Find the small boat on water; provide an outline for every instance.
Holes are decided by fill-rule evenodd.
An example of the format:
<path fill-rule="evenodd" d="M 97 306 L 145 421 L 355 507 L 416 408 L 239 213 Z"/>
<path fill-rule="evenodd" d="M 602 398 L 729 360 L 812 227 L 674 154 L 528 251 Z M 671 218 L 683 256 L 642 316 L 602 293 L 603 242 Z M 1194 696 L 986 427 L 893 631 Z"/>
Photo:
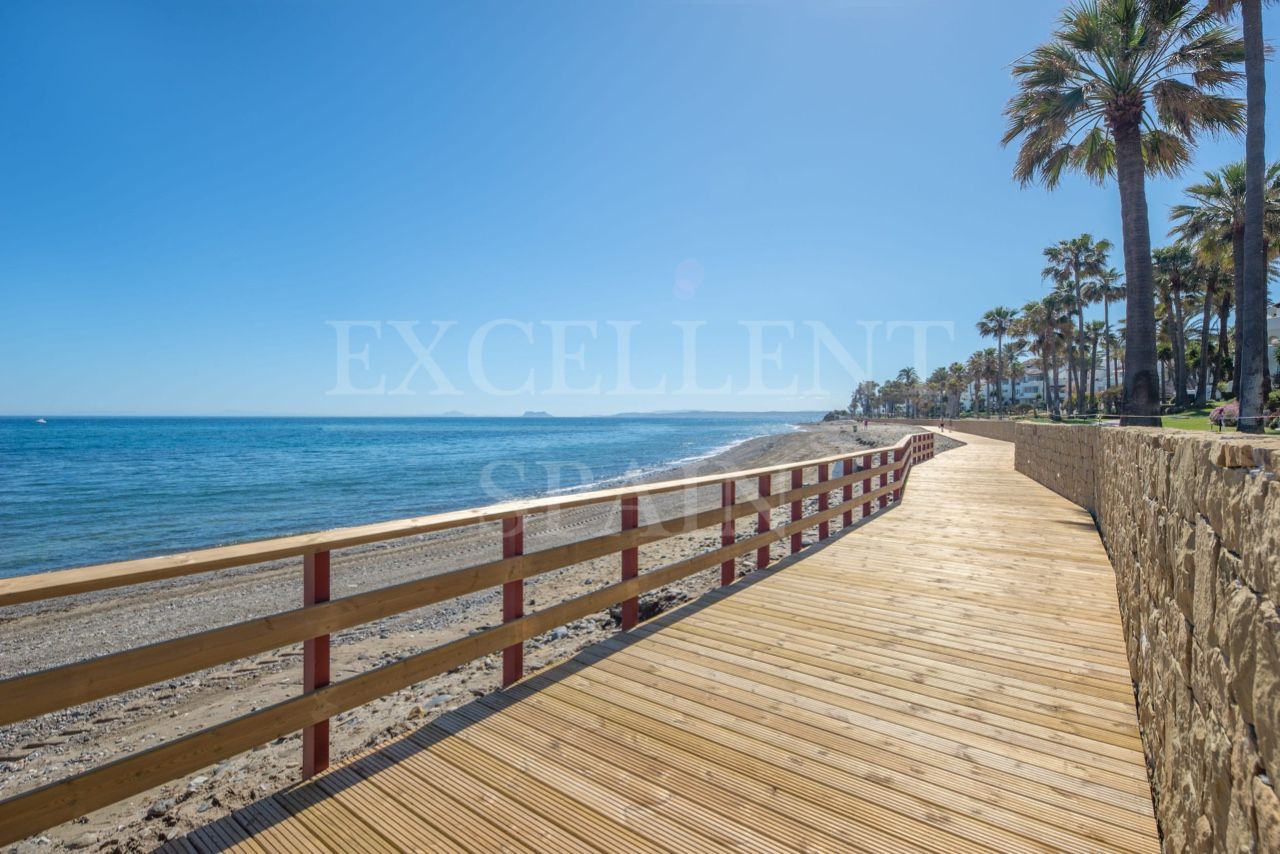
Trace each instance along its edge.
<path fill-rule="evenodd" d="M 43 425 L 47 423 L 46 419 L 42 418 L 37 418 L 39 419 L 36 419 L 35 423 Z"/>

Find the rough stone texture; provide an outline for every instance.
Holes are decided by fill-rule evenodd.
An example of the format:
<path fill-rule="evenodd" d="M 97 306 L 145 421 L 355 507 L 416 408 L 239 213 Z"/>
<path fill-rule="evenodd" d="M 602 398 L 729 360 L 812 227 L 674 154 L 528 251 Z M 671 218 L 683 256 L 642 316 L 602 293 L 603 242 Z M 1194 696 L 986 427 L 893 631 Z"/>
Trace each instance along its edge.
<path fill-rule="evenodd" d="M 956 421 L 956 431 L 1015 441 L 1015 467 L 1093 514 L 1112 560 L 1143 739 L 1166 850 L 1280 852 L 1280 803 L 1275 782 L 1280 775 L 1280 551 L 1280 440 L 1236 434 L 1201 434 L 1151 429 Z"/>

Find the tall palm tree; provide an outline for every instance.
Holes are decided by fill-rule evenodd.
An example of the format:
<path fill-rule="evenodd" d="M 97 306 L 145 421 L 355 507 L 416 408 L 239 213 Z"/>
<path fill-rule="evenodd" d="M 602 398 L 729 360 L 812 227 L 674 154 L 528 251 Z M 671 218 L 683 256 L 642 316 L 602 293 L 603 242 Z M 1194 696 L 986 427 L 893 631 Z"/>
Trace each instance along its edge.
<path fill-rule="evenodd" d="M 980 387 L 985 375 L 986 366 L 982 351 L 975 351 L 968 359 L 966 365 L 966 373 L 969 379 L 973 383 L 972 408 L 973 412 L 977 413 L 982 397 Z"/>
<path fill-rule="evenodd" d="M 909 417 L 914 417 L 918 412 L 915 398 L 920 382 L 919 374 L 912 366 L 900 369 L 896 376 L 896 380 L 902 387 Z"/>
<path fill-rule="evenodd" d="M 969 381 L 965 365 L 959 362 L 953 362 L 947 369 L 947 417 L 954 418 L 959 414 L 960 399 L 961 393 Z"/>
<path fill-rule="evenodd" d="M 1115 175 L 1120 195 L 1127 290 L 1126 316 L 1127 330 L 1123 423 L 1159 424 L 1153 278 L 1145 182 L 1147 174 L 1177 175 L 1190 159 L 1197 135 L 1202 131 L 1239 133 L 1244 127 L 1244 103 L 1222 93 L 1240 80 L 1239 64 L 1244 58 L 1244 43 L 1219 23 L 1213 13 L 1191 0 L 1080 0 L 1067 8 L 1052 39 L 1013 64 L 1019 90 L 1004 109 L 1009 122 L 1002 143 L 1021 139 L 1014 175 L 1024 185 L 1038 180 L 1052 189 L 1067 169 L 1081 171 L 1098 182 Z"/>
<path fill-rule="evenodd" d="M 1098 406 L 1097 372 L 1098 350 L 1100 344 L 1107 333 L 1106 322 L 1098 320 L 1093 320 L 1086 323 L 1085 333 L 1089 341 L 1090 357 L 1088 374 L 1089 380 L 1089 390 L 1092 408 L 1096 410 Z"/>
<path fill-rule="evenodd" d="M 1172 207 L 1170 217 L 1174 224 L 1169 235 L 1200 245 L 1204 241 L 1216 242 L 1230 251 L 1234 285 L 1231 301 L 1237 308 L 1237 322 L 1234 335 L 1235 357 L 1233 372 L 1233 393 L 1240 394 L 1243 326 L 1239 321 L 1244 299 L 1246 255 L 1245 241 L 1247 180 L 1245 162 L 1236 162 L 1206 173 L 1203 181 L 1187 187 L 1184 191 L 1189 201 Z M 1264 223 L 1267 241 L 1272 244 L 1280 244 L 1280 162 L 1270 164 L 1265 173 L 1265 196 Z"/>
<path fill-rule="evenodd" d="M 1109 309 L 1110 304 L 1124 298 L 1125 288 L 1122 282 L 1123 275 L 1115 268 L 1109 268 L 1099 273 L 1093 280 L 1086 285 L 1086 296 L 1093 302 L 1102 302 L 1104 309 L 1104 317 L 1105 333 L 1103 339 L 1105 358 L 1105 368 L 1104 375 L 1108 386 L 1112 385 L 1112 337 Z"/>
<path fill-rule="evenodd" d="M 1210 6 L 1225 17 L 1237 4 L 1241 10 L 1245 54 L 1247 117 L 1245 167 L 1246 177 L 1244 237 L 1243 290 L 1238 296 L 1237 321 L 1239 352 L 1239 408 L 1238 431 L 1259 433 L 1264 431 L 1263 412 L 1268 367 L 1266 351 L 1267 267 L 1264 226 L 1266 202 L 1265 124 L 1265 51 L 1260 0 L 1211 0 Z"/>
<path fill-rule="evenodd" d="M 1172 354 L 1174 392 L 1173 405 L 1185 407 L 1190 401 L 1187 392 L 1187 376 L 1184 301 L 1190 286 L 1193 258 L 1191 250 L 1186 244 L 1177 244 L 1156 249 L 1153 254 L 1153 260 L 1157 286 L 1165 306 Z"/>
<path fill-rule="evenodd" d="M 1002 414 L 1004 410 L 1003 367 L 1004 356 L 1003 351 L 1004 338 L 1009 332 L 1017 316 L 1017 310 L 1003 306 L 998 306 L 986 312 L 976 325 L 977 330 L 982 337 L 995 337 L 997 342 L 996 360 L 996 384 L 998 405 Z"/>
<path fill-rule="evenodd" d="M 1086 287 L 1089 281 L 1103 274 L 1108 268 L 1108 255 L 1113 245 L 1107 240 L 1094 241 L 1090 234 L 1085 233 L 1076 238 L 1060 241 L 1056 244 L 1043 250 L 1047 263 L 1041 275 L 1055 282 L 1056 286 L 1069 294 L 1071 304 L 1077 315 L 1079 335 L 1083 336 L 1084 324 L 1084 309 L 1091 301 Z M 1082 352 L 1073 353 L 1069 370 L 1075 370 L 1076 387 L 1083 387 L 1085 358 Z"/>
<path fill-rule="evenodd" d="M 1202 313 L 1199 331 L 1199 356 L 1197 368 L 1197 387 L 1194 405 L 1201 408 L 1207 404 L 1209 390 L 1210 366 L 1218 361 L 1210 340 L 1212 315 L 1217 303 L 1220 284 L 1225 278 L 1225 266 L 1230 263 L 1224 256 L 1224 249 L 1220 243 L 1210 240 L 1201 240 L 1194 246 L 1195 267 Z M 1216 369 L 1213 377 L 1216 383 Z"/>
<path fill-rule="evenodd" d="M 1016 404 L 1018 396 L 1018 385 L 1025 376 L 1026 372 L 1026 366 L 1023 359 L 1028 349 L 1028 342 L 1020 336 L 1006 343 L 1004 348 L 1003 367 L 1004 372 L 1010 384 L 1010 390 L 1009 401 Z M 1018 335 L 1015 330 L 1014 335 Z"/>
<path fill-rule="evenodd" d="M 1046 408 L 1052 408 L 1053 402 L 1049 386 L 1052 329 L 1051 324 L 1051 311 L 1044 300 L 1027 302 L 1022 308 L 1018 320 L 1014 326 L 1013 332 L 1020 337 L 1032 339 L 1032 350 L 1038 354 L 1041 362 L 1042 380 L 1042 393 Z"/>

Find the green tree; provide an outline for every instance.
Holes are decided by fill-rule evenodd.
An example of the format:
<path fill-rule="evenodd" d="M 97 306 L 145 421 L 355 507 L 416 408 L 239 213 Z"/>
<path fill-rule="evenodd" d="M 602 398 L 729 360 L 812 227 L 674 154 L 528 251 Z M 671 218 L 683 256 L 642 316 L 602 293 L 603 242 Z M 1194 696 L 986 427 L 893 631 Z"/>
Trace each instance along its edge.
<path fill-rule="evenodd" d="M 1108 256 L 1113 244 L 1106 240 L 1094 241 L 1091 235 L 1086 233 L 1069 240 L 1063 240 L 1043 250 L 1047 263 L 1041 275 L 1052 280 L 1066 297 L 1071 309 L 1075 311 L 1077 318 L 1077 333 L 1081 338 L 1084 333 L 1084 310 L 1092 300 L 1087 289 L 1091 279 L 1095 279 L 1108 271 Z M 1073 347 L 1068 370 L 1073 372 L 1077 388 L 1084 387 L 1085 363 L 1085 353 Z"/>
<path fill-rule="evenodd" d="M 1246 165 L 1242 162 L 1236 162 L 1206 173 L 1203 181 L 1189 186 L 1184 191 L 1188 202 L 1172 206 L 1170 217 L 1174 224 L 1170 235 L 1195 244 L 1201 253 L 1210 252 L 1209 244 L 1216 244 L 1230 253 L 1230 265 L 1233 277 L 1233 290 L 1228 301 L 1225 297 L 1219 306 L 1232 305 L 1236 306 L 1237 320 L 1234 334 L 1233 393 L 1238 395 L 1242 377 L 1241 360 L 1243 356 L 1242 337 L 1244 329 L 1239 320 L 1245 287 Z M 1271 245 L 1280 245 L 1280 163 L 1273 163 L 1266 169 L 1265 180 L 1266 201 L 1264 221 L 1267 240 Z M 1225 335 L 1225 323 L 1219 330 Z"/>
<path fill-rule="evenodd" d="M 1002 414 L 1004 410 L 1004 394 L 1003 385 L 1004 339 L 1009 333 L 1017 317 L 1017 310 L 1003 306 L 999 306 L 987 311 L 977 323 L 976 328 L 982 337 L 994 337 L 997 343 L 995 373 L 996 377 L 997 403 Z"/>
<path fill-rule="evenodd" d="M 1085 285 L 1085 296 L 1093 303 L 1101 302 L 1104 309 L 1105 334 L 1103 340 L 1105 359 L 1105 376 L 1108 387 L 1112 384 L 1112 343 L 1114 339 L 1111 331 L 1110 304 L 1126 297 L 1122 274 L 1114 268 L 1109 268 L 1099 273 L 1093 280 Z"/>
<path fill-rule="evenodd" d="M 1213 12 L 1187 0 L 1083 0 L 1068 7 L 1051 39 L 1016 62 L 1012 70 L 1019 89 L 1004 110 L 1009 122 L 1002 143 L 1020 140 L 1014 175 L 1023 185 L 1037 181 L 1054 188 L 1067 170 L 1080 171 L 1099 182 L 1115 175 L 1120 195 L 1127 290 L 1123 423 L 1159 424 L 1154 287 L 1145 181 L 1148 174 L 1177 175 L 1189 161 L 1198 135 L 1203 131 L 1240 133 L 1244 127 L 1244 103 L 1223 93 L 1240 81 L 1239 63 L 1244 59 L 1244 43 L 1218 21 Z"/>
<path fill-rule="evenodd" d="M 918 410 L 916 395 L 921 381 L 918 372 L 912 367 L 907 367 L 900 370 L 896 376 L 896 380 L 902 388 L 908 417 L 916 417 Z"/>
<path fill-rule="evenodd" d="M 1166 324 L 1172 350 L 1174 405 L 1184 407 L 1190 402 L 1187 391 L 1187 375 L 1184 301 L 1191 286 L 1193 256 L 1190 248 L 1184 244 L 1177 244 L 1156 249 L 1153 254 L 1153 259 L 1157 288 L 1165 308 Z"/>

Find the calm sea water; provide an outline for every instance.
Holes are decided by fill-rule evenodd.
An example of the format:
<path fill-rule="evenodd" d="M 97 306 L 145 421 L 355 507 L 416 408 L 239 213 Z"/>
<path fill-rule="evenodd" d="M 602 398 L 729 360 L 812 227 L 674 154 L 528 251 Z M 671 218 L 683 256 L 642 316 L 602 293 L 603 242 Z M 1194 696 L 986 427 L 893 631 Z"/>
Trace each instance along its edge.
<path fill-rule="evenodd" d="M 793 423 L 813 419 L 818 413 L 592 418 L 51 418 L 43 425 L 30 418 L 0 418 L 0 577 L 153 555 L 274 536 L 476 506 L 510 498 L 607 483 L 707 455 L 748 438 L 792 429 Z"/>

